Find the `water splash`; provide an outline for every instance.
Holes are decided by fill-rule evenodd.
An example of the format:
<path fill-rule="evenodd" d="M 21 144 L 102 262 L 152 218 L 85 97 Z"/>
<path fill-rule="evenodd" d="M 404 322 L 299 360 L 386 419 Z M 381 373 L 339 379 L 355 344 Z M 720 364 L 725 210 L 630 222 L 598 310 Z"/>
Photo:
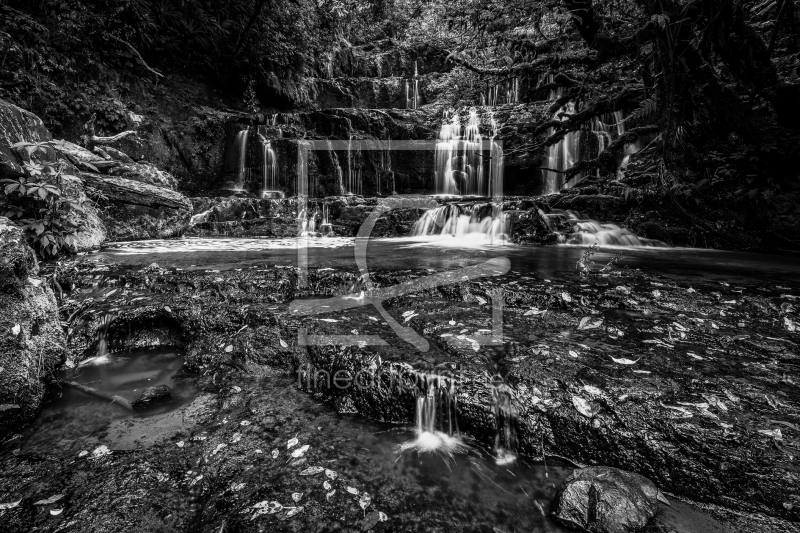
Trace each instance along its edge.
<path fill-rule="evenodd" d="M 399 451 L 414 450 L 420 453 L 438 453 L 444 456 L 451 457 L 455 454 L 467 451 L 468 447 L 460 438 L 457 420 L 457 408 L 456 385 L 455 380 L 429 374 L 419 374 L 417 376 L 416 419 L 416 439 L 403 443 L 398 446 Z"/>

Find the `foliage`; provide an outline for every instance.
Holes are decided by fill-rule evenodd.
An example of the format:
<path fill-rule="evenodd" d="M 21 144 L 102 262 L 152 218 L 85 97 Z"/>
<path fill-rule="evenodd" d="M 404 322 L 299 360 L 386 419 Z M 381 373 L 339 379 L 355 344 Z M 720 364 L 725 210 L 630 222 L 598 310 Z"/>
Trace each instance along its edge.
<path fill-rule="evenodd" d="M 67 193 L 65 189 L 64 163 L 41 163 L 36 160 L 46 160 L 47 143 L 34 143 L 20 142 L 11 147 L 21 153 L 26 161 L 24 165 L 25 175 L 12 179 L 3 179 L 4 191 L 8 201 L 4 215 L 17 220 L 23 228 L 32 246 L 45 258 L 57 255 L 61 250 L 73 248 L 75 241 L 74 235 L 76 227 L 69 219 L 70 212 L 82 210 L 77 198 Z"/>

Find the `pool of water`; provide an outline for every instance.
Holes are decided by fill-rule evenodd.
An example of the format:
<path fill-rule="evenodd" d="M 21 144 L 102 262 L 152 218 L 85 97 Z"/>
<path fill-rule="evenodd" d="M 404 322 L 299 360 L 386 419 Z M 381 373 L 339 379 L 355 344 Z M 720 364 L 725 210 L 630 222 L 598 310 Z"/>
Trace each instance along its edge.
<path fill-rule="evenodd" d="M 354 238 L 269 239 L 231 238 L 186 238 L 177 240 L 160 240 L 110 244 L 91 257 L 96 260 L 113 262 L 132 267 L 141 267 L 154 263 L 188 269 L 228 269 L 266 262 L 283 265 L 298 265 L 298 242 L 307 246 L 308 265 L 313 268 L 354 268 Z M 484 261 L 490 257 L 509 257 L 512 271 L 544 278 L 577 278 L 576 263 L 588 247 L 582 246 L 479 245 L 467 241 L 463 246 L 451 239 L 396 238 L 392 239 L 370 239 L 367 251 L 367 263 L 373 269 L 454 269 Z M 618 265 L 683 277 L 697 276 L 729 281 L 759 280 L 764 281 L 780 281 L 800 273 L 800 257 L 707 249 L 604 246 L 593 257 L 598 269 L 620 253 L 622 257 Z"/>
<path fill-rule="evenodd" d="M 58 376 L 59 380 L 75 382 L 105 393 L 116 395 L 131 401 L 139 398 L 145 388 L 164 384 L 170 388 L 172 400 L 144 411 L 134 412 L 106 399 L 95 397 L 65 385 L 51 390 L 39 415 L 23 434 L 21 451 L 36 453 L 51 453 L 54 447 L 61 453 L 68 454 L 90 451 L 101 444 L 117 449 L 128 449 L 149 444 L 167 431 L 181 429 L 181 416 L 170 416 L 193 400 L 199 391 L 192 376 L 179 377 L 183 356 L 179 351 L 168 348 L 134 350 L 108 355 L 108 362 L 100 365 L 82 366 L 62 371 Z"/>

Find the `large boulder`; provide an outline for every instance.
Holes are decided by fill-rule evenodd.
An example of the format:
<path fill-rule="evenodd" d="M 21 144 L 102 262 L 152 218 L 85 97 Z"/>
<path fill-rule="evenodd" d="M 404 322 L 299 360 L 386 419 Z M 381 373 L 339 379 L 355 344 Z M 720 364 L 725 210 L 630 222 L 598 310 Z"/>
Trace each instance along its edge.
<path fill-rule="evenodd" d="M 24 157 L 10 147 L 19 142 L 37 142 L 50 141 L 52 136 L 39 117 L 4 100 L 0 99 L 0 179 L 22 175 L 23 170 Z"/>
<path fill-rule="evenodd" d="M 66 340 L 60 323 L 57 304 L 53 293 L 45 280 L 38 277 L 38 265 L 33 251 L 27 244 L 21 229 L 13 225 L 9 219 L 0 216 L 0 427 L 7 431 L 32 418 L 40 407 L 44 395 L 46 382 L 64 361 L 66 354 L 65 346 Z"/>
<path fill-rule="evenodd" d="M 659 490 L 653 482 L 641 475 L 609 467 L 590 467 L 577 470 L 565 480 L 558 490 L 552 508 L 552 513 L 558 520 L 568 526 L 594 533 L 628 533 L 644 527 L 657 511 L 658 506 Z"/>

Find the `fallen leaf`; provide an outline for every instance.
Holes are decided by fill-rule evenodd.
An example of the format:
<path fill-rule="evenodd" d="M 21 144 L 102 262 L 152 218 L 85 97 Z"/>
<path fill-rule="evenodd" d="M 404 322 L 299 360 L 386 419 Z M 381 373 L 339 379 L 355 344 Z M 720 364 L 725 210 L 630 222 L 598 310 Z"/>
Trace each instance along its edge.
<path fill-rule="evenodd" d="M 612 356 L 609 357 L 617 364 L 630 365 L 636 364 L 639 360 L 640 359 L 634 360 L 633 360 L 625 358 L 615 358 Z"/>
<path fill-rule="evenodd" d="M 354 495 L 358 495 L 359 493 L 359 491 L 355 488 L 347 486 L 346 489 L 347 492 Z"/>
<path fill-rule="evenodd" d="M 299 440 L 296 438 L 292 438 L 287 441 L 287 449 L 289 449 L 293 447 L 299 443 Z"/>
<path fill-rule="evenodd" d="M 310 447 L 309 445 L 305 445 L 291 453 L 293 458 L 299 458 L 303 456 Z"/>
<path fill-rule="evenodd" d="M 237 492 L 243 489 L 246 485 L 246 483 L 241 482 L 243 483 L 234 483 L 231 485 L 231 489 L 233 492 Z"/>
<path fill-rule="evenodd" d="M 230 353 L 233 349 L 233 346 L 231 345 L 227 345 L 224 350 L 226 353 Z"/>
<path fill-rule="evenodd" d="M 236 443 L 240 441 L 242 437 L 241 433 L 237 433 L 239 432 L 233 434 L 231 439 L 231 443 Z"/>
<path fill-rule="evenodd" d="M 360 507 L 364 510 L 369 506 L 371 502 L 371 498 L 367 492 L 363 492 L 360 497 L 358 502 Z"/>
<path fill-rule="evenodd" d="M 316 475 L 324 471 L 324 467 L 314 466 L 312 467 L 307 468 L 299 473 L 302 476 Z"/>
<path fill-rule="evenodd" d="M 247 420 L 244 420 L 240 422 L 241 427 L 242 426 L 248 426 L 252 423 L 251 422 Z"/>
<path fill-rule="evenodd" d="M 774 438 L 775 440 L 782 441 L 782 434 L 780 429 L 769 430 L 761 429 L 762 430 L 757 430 L 759 434 L 760 433 L 767 436 Z"/>
<path fill-rule="evenodd" d="M 298 514 L 304 510 L 304 506 L 299 506 L 301 507 L 290 508 L 286 516 L 288 518 L 292 517 Z"/>
<path fill-rule="evenodd" d="M 179 442 L 175 444 L 180 448 L 183 448 L 185 446 L 185 442 L 183 441 L 179 441 Z"/>
<path fill-rule="evenodd" d="M 61 514 L 63 512 L 63 508 L 59 508 L 61 509 L 52 509 L 50 510 L 50 514 L 53 516 L 57 516 Z"/>
<path fill-rule="evenodd" d="M 372 529 L 380 522 L 379 513 L 374 511 L 365 516 L 365 517 L 362 521 L 362 531 L 369 531 Z"/>
<path fill-rule="evenodd" d="M 220 452 L 220 451 L 226 447 L 227 447 L 227 444 L 223 443 L 219 443 L 214 450 L 211 455 L 213 456 Z"/>
<path fill-rule="evenodd" d="M 18 506 L 22 500 L 21 499 L 15 502 L 1 503 L 0 504 L 0 510 L 5 510 L 14 508 Z"/>
<path fill-rule="evenodd" d="M 333 496 L 335 495 L 336 491 L 337 490 L 333 490 L 327 493 L 326 494 L 326 500 L 328 500 Z"/>
<path fill-rule="evenodd" d="M 279 339 L 280 344 L 283 348 L 287 348 L 288 347 L 288 343 L 284 340 L 283 339 Z"/>
<path fill-rule="evenodd" d="M 584 390 L 593 395 L 598 396 L 602 396 L 603 394 L 602 390 L 597 387 L 589 385 L 584 385 Z"/>
<path fill-rule="evenodd" d="M 58 494 L 45 499 L 34 502 L 34 505 L 49 505 L 57 502 L 63 498 L 65 496 L 62 494 Z"/>
<path fill-rule="evenodd" d="M 570 301 L 571 303 L 572 299 L 570 295 L 566 292 L 562 292 L 561 296 L 564 301 L 569 303 Z"/>
<path fill-rule="evenodd" d="M 93 457 L 103 457 L 101 456 L 109 455 L 111 452 L 107 446 L 105 445 L 101 445 L 94 449 L 92 452 Z"/>
<path fill-rule="evenodd" d="M 304 493 L 296 492 L 291 495 L 293 501 L 298 502 L 302 499 Z"/>
<path fill-rule="evenodd" d="M 578 357 L 578 353 L 576 351 L 572 350 L 571 349 L 568 353 L 571 357 L 576 358 Z"/>
<path fill-rule="evenodd" d="M 274 449 L 271 453 L 273 459 L 277 458 L 279 455 L 279 451 L 278 449 Z"/>
<path fill-rule="evenodd" d="M 279 512 L 284 509 L 283 505 L 276 501 L 265 501 L 267 500 L 254 504 L 253 508 L 260 512 L 257 514 L 273 514 Z"/>
<path fill-rule="evenodd" d="M 327 491 L 329 491 L 332 489 L 332 485 L 329 480 L 325 480 L 323 484 L 323 488 Z"/>
<path fill-rule="evenodd" d="M 573 395 L 572 400 L 573 405 L 579 413 L 588 418 L 592 418 L 596 414 L 596 410 L 584 399 L 581 397 Z"/>
<path fill-rule="evenodd" d="M 335 471 L 329 469 L 325 469 L 325 474 L 330 480 L 334 480 L 337 479 L 338 475 Z"/>
<path fill-rule="evenodd" d="M 14 336 L 18 336 L 21 331 L 21 327 L 20 324 L 15 324 L 11 329 L 12 332 Z"/>

